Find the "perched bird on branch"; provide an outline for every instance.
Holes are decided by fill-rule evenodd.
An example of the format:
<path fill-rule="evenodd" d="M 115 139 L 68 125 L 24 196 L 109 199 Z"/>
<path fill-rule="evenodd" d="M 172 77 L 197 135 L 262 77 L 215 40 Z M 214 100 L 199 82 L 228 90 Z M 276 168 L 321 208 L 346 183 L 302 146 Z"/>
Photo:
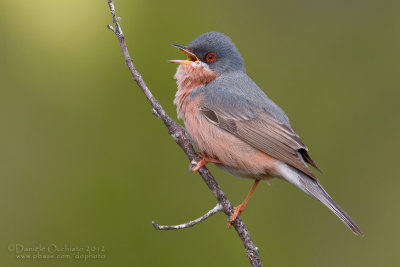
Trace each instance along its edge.
<path fill-rule="evenodd" d="M 217 32 L 209 32 L 199 36 L 186 46 L 174 45 L 187 55 L 187 60 L 170 60 L 179 65 L 176 76 L 178 87 L 174 102 L 177 106 L 178 117 L 182 119 L 193 143 L 199 152 L 201 159 L 191 170 L 196 171 L 209 162 L 215 163 L 219 167 L 235 176 L 250 178 L 255 180 L 254 184 L 243 203 L 236 207 L 228 225 L 234 221 L 245 208 L 246 204 L 259 182 L 276 177 L 290 182 L 309 195 L 320 201 L 334 213 L 356 234 L 362 234 L 361 230 L 340 206 L 329 196 L 307 164 L 319 170 L 317 166 L 308 154 L 308 149 L 291 126 L 287 117 L 283 110 L 272 101 L 247 75 L 241 55 L 229 37 Z"/>

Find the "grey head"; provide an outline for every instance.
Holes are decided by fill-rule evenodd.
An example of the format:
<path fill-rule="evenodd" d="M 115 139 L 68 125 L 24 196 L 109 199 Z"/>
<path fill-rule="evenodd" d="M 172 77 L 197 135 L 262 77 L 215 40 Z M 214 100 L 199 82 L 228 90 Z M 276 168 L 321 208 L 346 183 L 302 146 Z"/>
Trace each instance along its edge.
<path fill-rule="evenodd" d="M 242 107 L 243 114 L 255 108 L 268 111 L 275 118 L 280 122 L 290 127 L 290 123 L 284 111 L 271 100 L 252 80 L 246 73 L 242 57 L 230 38 L 223 34 L 218 32 L 208 32 L 202 34 L 192 41 L 189 45 L 185 46 L 175 44 L 173 45 L 179 49 L 187 55 L 187 60 L 170 60 L 171 63 L 179 64 L 182 66 L 188 66 L 188 68 L 179 68 L 175 76 L 178 84 L 194 84 L 192 83 L 185 83 L 186 78 L 195 76 L 201 74 L 200 77 L 204 79 L 202 85 L 190 90 L 190 96 L 195 98 L 199 93 L 204 92 L 204 97 L 208 102 L 220 107 L 225 105 L 225 109 Z M 211 73 L 204 71 L 204 66 L 213 72 L 219 74 L 217 77 Z M 211 54 L 215 56 L 211 60 L 208 56 Z M 239 103 L 233 106 L 232 103 Z M 196 69 L 201 71 L 195 71 Z"/>
<path fill-rule="evenodd" d="M 218 32 L 208 32 L 199 36 L 195 39 L 188 45 L 185 47 L 177 45 L 173 45 L 181 49 L 186 49 L 193 53 L 197 58 L 199 60 L 207 64 L 210 69 L 215 72 L 219 74 L 227 72 L 245 72 L 244 62 L 238 50 L 233 43 L 230 38 L 223 34 Z"/>

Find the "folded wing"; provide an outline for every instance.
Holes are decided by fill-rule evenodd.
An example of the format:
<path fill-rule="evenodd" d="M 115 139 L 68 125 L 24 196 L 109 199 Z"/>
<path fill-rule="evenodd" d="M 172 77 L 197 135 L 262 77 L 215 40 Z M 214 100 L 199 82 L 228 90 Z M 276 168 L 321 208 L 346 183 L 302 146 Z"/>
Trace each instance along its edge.
<path fill-rule="evenodd" d="M 255 148 L 299 170 L 308 176 L 316 180 L 316 178 L 305 162 L 309 163 L 318 170 L 319 169 L 308 154 L 308 149 L 294 130 L 286 124 L 280 122 L 275 118 L 265 109 L 252 106 L 246 98 L 237 95 L 229 99 L 229 101 L 218 101 L 225 104 L 215 105 L 209 103 L 218 103 L 213 95 L 213 102 L 207 101 L 207 105 L 201 104 L 201 110 L 203 114 L 210 122 L 234 135 Z M 242 107 L 245 107 L 242 113 Z"/>

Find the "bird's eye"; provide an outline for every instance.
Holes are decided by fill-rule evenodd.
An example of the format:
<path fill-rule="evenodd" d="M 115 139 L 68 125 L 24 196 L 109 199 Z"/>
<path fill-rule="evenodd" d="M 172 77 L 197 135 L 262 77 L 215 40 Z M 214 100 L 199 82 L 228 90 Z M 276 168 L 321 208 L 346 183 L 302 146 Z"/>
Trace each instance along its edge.
<path fill-rule="evenodd" d="M 216 58 L 216 54 L 211 52 L 207 54 L 206 57 L 206 61 L 209 63 L 213 62 L 213 60 L 214 62 Z"/>

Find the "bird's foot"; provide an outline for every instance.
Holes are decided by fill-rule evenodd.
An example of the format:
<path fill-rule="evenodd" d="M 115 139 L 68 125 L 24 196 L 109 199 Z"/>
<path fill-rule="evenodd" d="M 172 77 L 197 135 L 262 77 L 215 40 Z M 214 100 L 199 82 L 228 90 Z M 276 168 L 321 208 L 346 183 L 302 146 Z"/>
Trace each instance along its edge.
<path fill-rule="evenodd" d="M 201 159 L 194 167 L 191 163 L 189 167 L 189 168 L 191 172 L 195 172 L 199 170 L 200 168 L 204 166 L 208 163 L 210 162 L 215 163 L 222 163 L 219 160 L 211 158 L 202 154 L 203 153 L 198 153 L 198 154 Z"/>
<path fill-rule="evenodd" d="M 233 215 L 229 218 L 227 226 L 230 228 L 232 224 L 237 218 L 244 210 L 246 206 L 248 201 L 253 193 L 258 184 L 260 180 L 255 180 L 254 184 L 253 185 L 245 199 L 239 206 L 235 207 Z"/>
<path fill-rule="evenodd" d="M 230 228 L 232 224 L 237 218 L 244 210 L 246 206 L 246 203 L 243 203 L 239 205 L 240 206 L 235 207 L 233 215 L 230 217 L 227 224 L 228 228 Z"/>

